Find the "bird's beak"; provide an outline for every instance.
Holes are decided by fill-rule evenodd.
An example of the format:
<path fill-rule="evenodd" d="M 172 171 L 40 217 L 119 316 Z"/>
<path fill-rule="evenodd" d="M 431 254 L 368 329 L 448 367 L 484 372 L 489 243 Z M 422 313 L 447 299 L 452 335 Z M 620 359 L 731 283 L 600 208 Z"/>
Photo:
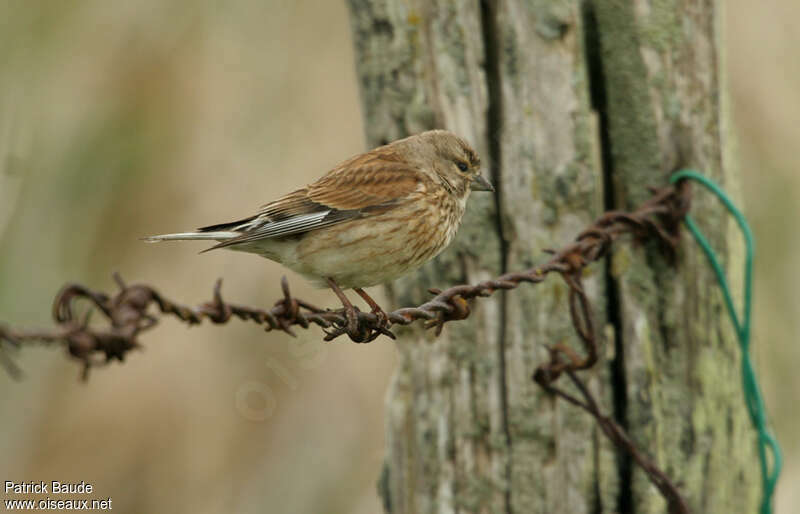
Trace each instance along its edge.
<path fill-rule="evenodd" d="M 494 192 L 495 190 L 491 183 L 485 178 L 479 174 L 473 176 L 470 186 L 470 189 L 474 191 L 485 191 Z"/>

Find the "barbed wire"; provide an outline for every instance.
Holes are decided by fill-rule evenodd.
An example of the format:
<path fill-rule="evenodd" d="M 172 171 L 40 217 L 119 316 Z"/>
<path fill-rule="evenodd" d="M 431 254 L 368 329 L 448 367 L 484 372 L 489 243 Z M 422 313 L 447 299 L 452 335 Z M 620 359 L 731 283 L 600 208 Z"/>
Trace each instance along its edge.
<path fill-rule="evenodd" d="M 420 320 L 439 335 L 446 323 L 467 319 L 471 313 L 470 301 L 499 291 L 512 290 L 525 283 L 538 284 L 554 273 L 559 273 L 569 288 L 568 305 L 573 325 L 582 344 L 583 356 L 563 342 L 549 347 L 550 359 L 537 367 L 531 378 L 544 389 L 583 409 L 594 417 L 604 433 L 620 451 L 629 454 L 666 498 L 671 512 L 681 514 L 690 512 L 677 488 L 663 472 L 632 443 L 621 426 L 601 412 L 596 401 L 576 372 L 590 368 L 598 362 L 598 340 L 590 301 L 582 285 L 583 269 L 606 255 L 612 243 L 622 236 L 631 235 L 638 241 L 656 239 L 666 254 L 674 258 L 679 241 L 679 224 L 688 211 L 690 202 L 688 184 L 681 182 L 673 186 L 651 188 L 652 196 L 635 211 L 608 211 L 579 234 L 572 243 L 558 250 L 548 250 L 552 257 L 543 264 L 524 271 L 508 273 L 473 285 L 457 285 L 443 290 L 431 289 L 432 299 L 416 307 L 401 308 L 382 316 L 356 309 L 355 321 L 349 320 L 344 309 L 323 309 L 293 296 L 285 276 L 281 282 L 283 296 L 269 310 L 230 303 L 222 299 L 220 279 L 214 286 L 212 300 L 195 307 L 187 307 L 170 300 L 147 284 L 126 284 L 118 273 L 113 275 L 120 291 L 111 295 L 76 284 L 66 284 L 55 297 L 52 315 L 56 327 L 45 330 L 16 330 L 0 324 L 0 361 L 13 376 L 19 376 L 20 370 L 6 353 L 3 345 L 19 348 L 24 344 L 37 343 L 65 346 L 70 356 L 82 363 L 82 378 L 86 381 L 91 368 L 123 360 L 129 352 L 140 347 L 138 336 L 156 326 L 161 316 L 172 316 L 190 326 L 206 321 L 223 325 L 235 317 L 262 325 L 266 331 L 280 330 L 294 336 L 294 327 L 308 328 L 315 324 L 325 331 L 324 341 L 330 341 L 345 334 L 355 343 L 368 343 L 381 335 L 395 339 L 391 329 L 395 325 L 407 325 Z M 582 399 L 554 386 L 555 381 L 565 372 L 581 394 Z M 101 327 L 90 323 L 89 314 L 100 310 L 108 325 Z M 91 307 L 81 319 L 74 306 L 78 300 L 88 301 Z"/>

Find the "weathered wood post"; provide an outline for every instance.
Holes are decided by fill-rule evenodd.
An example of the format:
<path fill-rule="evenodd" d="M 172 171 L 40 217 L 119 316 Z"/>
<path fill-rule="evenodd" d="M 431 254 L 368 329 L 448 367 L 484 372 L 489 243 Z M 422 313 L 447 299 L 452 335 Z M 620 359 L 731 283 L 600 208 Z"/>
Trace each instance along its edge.
<path fill-rule="evenodd" d="M 415 275 L 395 283 L 388 292 L 397 305 L 413 305 L 428 298 L 427 288 L 483 280 L 507 270 L 528 268 L 543 258 L 542 249 L 564 245 L 605 209 L 632 207 L 648 196 L 646 185 L 663 185 L 678 166 L 694 166 L 732 189 L 736 183 L 727 149 L 728 123 L 720 61 L 720 3 L 712 0 L 462 0 L 349 0 L 369 146 L 431 128 L 448 128 L 468 139 L 479 151 L 498 190 L 494 198 L 474 194 L 457 240 L 442 256 Z M 530 379 L 535 366 L 547 358 L 545 345 L 575 339 L 566 306 L 564 284 L 552 278 L 536 288 L 523 288 L 477 302 L 469 321 L 448 325 L 438 340 L 420 330 L 406 332 L 398 343 L 401 359 L 386 402 L 387 444 L 384 472 L 379 485 L 387 513 L 499 512 L 504 513 L 665 512 L 665 501 L 630 460 L 616 453 L 586 414 L 543 393 Z M 618 244 L 607 266 L 595 266 L 586 280 L 597 323 L 605 326 L 604 358 L 592 380 L 592 387 L 636 442 L 678 485 L 694 512 L 755 512 L 759 494 L 755 447 L 740 391 L 737 350 L 717 287 L 701 254 L 686 237 L 676 267 L 670 265 L 655 246 Z M 726 220 L 713 202 L 696 193 L 693 208 L 734 271 L 742 255 Z"/>

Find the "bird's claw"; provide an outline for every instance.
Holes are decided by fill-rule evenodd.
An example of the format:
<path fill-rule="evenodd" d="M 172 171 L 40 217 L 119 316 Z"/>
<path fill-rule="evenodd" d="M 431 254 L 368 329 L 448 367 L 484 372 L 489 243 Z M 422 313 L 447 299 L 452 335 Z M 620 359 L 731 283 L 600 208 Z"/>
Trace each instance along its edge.
<path fill-rule="evenodd" d="M 391 325 L 389 318 L 385 311 L 381 307 L 377 306 L 370 311 L 377 317 L 377 322 L 376 329 L 384 328 L 388 329 Z"/>
<path fill-rule="evenodd" d="M 351 305 L 345 307 L 344 310 L 346 321 L 346 330 L 349 335 L 357 334 L 359 333 L 358 310 L 355 306 Z"/>
<path fill-rule="evenodd" d="M 370 321 L 359 316 L 360 312 L 357 307 L 344 307 L 341 311 L 343 319 L 334 323 L 334 326 L 325 331 L 325 341 L 330 341 L 342 335 L 347 335 L 353 342 L 360 343 L 368 343 L 373 341 L 382 334 L 394 340 L 396 339 L 395 334 L 390 331 L 391 324 L 387 315 L 382 310 L 379 312 L 372 312 L 378 319 L 377 323 L 373 325 Z"/>
<path fill-rule="evenodd" d="M 334 328 L 326 332 L 325 340 L 330 341 L 343 334 L 347 334 L 352 341 L 359 343 L 367 343 L 374 340 L 382 334 L 395 340 L 394 334 L 389 330 L 391 323 L 388 316 L 374 300 L 360 288 L 353 288 L 368 304 L 371 308 L 371 313 L 377 318 L 377 322 L 373 324 L 370 320 L 359 316 L 360 311 L 349 301 L 340 288 L 332 278 L 328 278 L 328 284 L 340 300 L 342 304 L 342 314 L 344 319 L 336 324 Z"/>

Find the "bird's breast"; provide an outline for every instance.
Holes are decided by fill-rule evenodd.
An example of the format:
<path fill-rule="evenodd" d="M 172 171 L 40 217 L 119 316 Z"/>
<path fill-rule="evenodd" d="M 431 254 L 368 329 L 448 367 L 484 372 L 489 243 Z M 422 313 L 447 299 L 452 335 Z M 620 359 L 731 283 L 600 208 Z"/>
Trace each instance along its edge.
<path fill-rule="evenodd" d="M 415 269 L 438 254 L 451 242 L 457 231 L 464 211 L 464 203 L 445 194 L 434 194 L 428 193 L 385 212 L 356 219 L 310 232 L 298 243 L 291 262 L 284 261 L 285 265 L 313 279 L 332 277 L 341 287 L 365 287 L 389 281 Z"/>

